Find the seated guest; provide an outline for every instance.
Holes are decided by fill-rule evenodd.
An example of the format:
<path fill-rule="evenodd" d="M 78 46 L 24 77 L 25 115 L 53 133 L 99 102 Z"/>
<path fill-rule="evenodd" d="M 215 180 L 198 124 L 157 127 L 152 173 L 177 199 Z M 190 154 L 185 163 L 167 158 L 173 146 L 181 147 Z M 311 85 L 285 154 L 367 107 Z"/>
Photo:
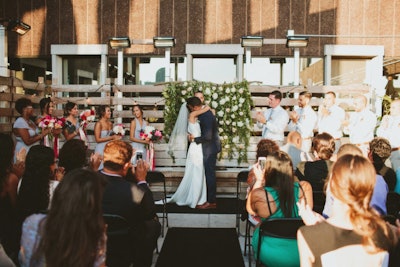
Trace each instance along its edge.
<path fill-rule="evenodd" d="M 308 204 L 312 207 L 313 203 L 312 189 L 309 183 L 305 181 L 294 182 L 293 169 L 289 156 L 285 152 L 280 151 L 268 156 L 264 172 L 257 164 L 253 169 L 257 180 L 252 191 L 250 192 L 247 203 L 248 214 L 260 216 L 263 220 L 266 218 L 290 218 L 299 217 L 298 210 L 296 204 L 300 199 L 305 199 Z M 299 266 L 299 258 L 296 240 L 267 237 L 262 237 L 261 242 L 260 261 L 267 266 Z M 254 232 L 252 243 L 255 255 L 257 255 L 259 235 L 259 228 L 257 227 Z"/>
<path fill-rule="evenodd" d="M 17 214 L 16 210 L 17 196 L 17 187 L 19 179 L 17 175 L 13 171 L 14 143 L 10 134 L 0 133 L 0 206 L 0 241 L 2 244 L 6 253 L 15 260 L 16 258 L 19 247 L 16 234 L 17 228 Z M 23 166 L 18 165 L 19 167 Z"/>
<path fill-rule="evenodd" d="M 300 133 L 296 131 L 290 131 L 287 137 L 287 143 L 283 146 L 280 149 L 288 154 L 291 158 L 294 171 L 296 170 L 298 165 L 302 160 L 302 153 L 303 153 L 301 149 L 302 145 L 302 139 Z"/>
<path fill-rule="evenodd" d="M 317 135 L 313 138 L 312 145 L 312 150 L 316 161 L 300 162 L 295 173 L 299 180 L 303 180 L 308 181 L 311 185 L 314 191 L 322 191 L 327 177 L 333 163 L 330 159 L 335 151 L 335 140 L 330 134 L 326 133 L 322 133 Z"/>
<path fill-rule="evenodd" d="M 22 179 L 21 178 L 18 194 L 18 209 L 21 223 L 30 215 L 35 213 L 47 211 L 54 190 L 61 178 L 56 171 L 56 167 L 54 151 L 50 148 L 42 145 L 36 145 L 30 149 L 27 155 L 25 165 L 25 170 Z"/>
<path fill-rule="evenodd" d="M 380 137 L 376 137 L 370 142 L 369 146 L 368 157 L 373 164 L 377 173 L 381 175 L 384 179 L 387 184 L 390 191 L 394 191 L 396 184 L 396 175 L 395 171 L 391 168 L 385 165 L 385 161 L 390 157 L 391 153 L 391 147 L 389 142 L 387 139 Z"/>
<path fill-rule="evenodd" d="M 385 221 L 371 207 L 370 202 L 376 182 L 376 173 L 372 164 L 365 157 L 358 155 L 344 155 L 337 160 L 333 167 L 329 181 L 329 185 L 333 199 L 331 218 L 317 222 L 314 214 L 310 213 L 311 209 L 305 207 L 303 203 L 299 205 L 300 213 L 307 226 L 301 227 L 298 231 L 298 244 L 301 266 L 387 266 L 388 252 L 394 246 L 396 239 L 395 233 Z M 321 238 L 326 241 L 321 243 Z"/>
<path fill-rule="evenodd" d="M 378 213 L 382 215 L 386 215 L 387 213 L 386 203 L 388 191 L 388 187 L 385 181 L 381 175 L 376 174 L 376 180 L 375 185 L 373 189 L 372 197 L 370 203 L 371 207 L 375 209 Z M 338 151 L 337 157 L 338 159 L 342 156 L 349 154 L 352 155 L 356 155 L 363 156 L 363 152 L 356 145 L 347 143 L 341 146 Z M 326 218 L 331 216 L 331 209 L 333 202 L 333 197 L 330 192 L 329 183 L 326 189 L 326 200 L 323 212 L 323 216 Z"/>
<path fill-rule="evenodd" d="M 64 168 L 65 173 L 67 173 L 72 170 L 75 169 L 84 167 L 86 164 L 86 152 L 87 150 L 84 141 L 77 139 L 71 139 L 64 143 L 64 144 L 60 150 L 59 157 L 59 161 L 58 165 Z"/>
<path fill-rule="evenodd" d="M 154 200 L 151 192 L 146 183 L 147 165 L 143 160 L 139 160 L 134 174 L 136 178 L 136 183 L 131 183 L 126 180 L 127 173 L 131 166 L 131 159 L 133 152 L 132 146 L 127 142 L 120 140 L 109 141 L 105 146 L 103 158 L 104 158 L 104 167 L 100 172 L 107 178 L 107 184 L 102 201 L 104 213 L 115 214 L 126 218 L 132 229 L 132 261 L 134 266 L 151 266 L 153 254 L 161 229 L 161 225 L 156 214 Z M 131 263 L 125 262 L 118 265 L 119 266 L 130 265 Z"/>
<path fill-rule="evenodd" d="M 105 226 L 102 215 L 101 202 L 105 184 L 104 177 L 95 172 L 82 169 L 76 169 L 67 174 L 56 189 L 54 193 L 50 210 L 48 214 L 33 214 L 24 221 L 22 233 L 20 255 L 20 263 L 22 267 L 29 266 L 105 266 L 106 239 L 105 232 Z"/>

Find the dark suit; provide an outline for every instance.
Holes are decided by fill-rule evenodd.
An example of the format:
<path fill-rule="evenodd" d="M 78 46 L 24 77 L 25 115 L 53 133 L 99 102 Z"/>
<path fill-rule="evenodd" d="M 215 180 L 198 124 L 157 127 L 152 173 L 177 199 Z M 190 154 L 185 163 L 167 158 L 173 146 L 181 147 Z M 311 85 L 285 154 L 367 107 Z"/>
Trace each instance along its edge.
<path fill-rule="evenodd" d="M 203 159 L 206 179 L 207 189 L 207 202 L 212 203 L 216 203 L 216 180 L 215 169 L 216 165 L 217 155 L 221 150 L 221 146 L 220 139 L 218 133 L 218 125 L 215 117 L 210 110 L 198 116 L 198 120 L 200 121 L 201 135 L 200 137 L 196 137 L 194 140 L 197 144 L 202 143 Z"/>
<path fill-rule="evenodd" d="M 152 193 L 146 183 L 138 185 L 129 182 L 119 176 L 113 176 L 102 173 L 107 179 L 107 184 L 104 192 L 102 204 L 104 213 L 115 214 L 126 218 L 132 229 L 132 240 L 133 258 L 134 266 L 151 266 L 153 252 L 155 248 L 157 240 L 160 234 L 161 227 L 156 214 L 156 210 Z"/>

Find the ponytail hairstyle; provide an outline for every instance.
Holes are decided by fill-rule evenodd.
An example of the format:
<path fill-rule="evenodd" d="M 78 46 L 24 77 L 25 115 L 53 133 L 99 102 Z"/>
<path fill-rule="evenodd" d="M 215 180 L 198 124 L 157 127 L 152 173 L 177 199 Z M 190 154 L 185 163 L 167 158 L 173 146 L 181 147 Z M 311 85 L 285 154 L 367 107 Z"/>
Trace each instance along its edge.
<path fill-rule="evenodd" d="M 333 166 L 330 182 L 331 191 L 334 197 L 343 203 L 349 206 L 349 216 L 355 232 L 363 237 L 363 244 L 370 252 L 376 252 L 384 250 L 388 251 L 394 244 L 394 238 L 391 231 L 384 221 L 374 209 L 370 207 L 370 202 L 376 182 L 376 172 L 372 164 L 364 156 L 347 154 L 347 155 L 340 156 Z"/>

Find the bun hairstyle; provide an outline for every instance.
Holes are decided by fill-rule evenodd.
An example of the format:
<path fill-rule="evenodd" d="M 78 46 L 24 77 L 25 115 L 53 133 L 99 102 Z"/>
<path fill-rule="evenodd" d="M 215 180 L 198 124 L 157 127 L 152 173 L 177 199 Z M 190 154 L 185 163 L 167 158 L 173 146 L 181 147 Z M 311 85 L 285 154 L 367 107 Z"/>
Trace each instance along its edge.
<path fill-rule="evenodd" d="M 101 105 L 97 107 L 97 112 L 99 120 L 100 119 L 103 117 L 104 117 L 105 113 L 107 108 L 111 108 L 107 105 Z"/>
<path fill-rule="evenodd" d="M 329 134 L 324 132 L 315 136 L 312 141 L 312 145 L 313 149 L 317 154 L 320 159 L 325 160 L 329 160 L 332 156 L 335 150 L 335 141 L 333 137 Z"/>
<path fill-rule="evenodd" d="M 333 166 L 331 178 L 329 182 L 332 194 L 336 199 L 349 206 L 349 216 L 355 232 L 363 237 L 363 245 L 367 247 L 369 251 L 375 252 L 383 250 L 389 250 L 393 245 L 393 234 L 385 222 L 379 215 L 370 205 L 370 202 L 376 181 L 376 173 L 372 164 L 364 156 L 347 154 L 347 155 L 340 156 Z"/>
<path fill-rule="evenodd" d="M 77 104 L 69 101 L 65 104 L 64 112 L 64 116 L 69 116 L 71 111 L 76 105 Z"/>
<path fill-rule="evenodd" d="M 49 111 L 49 105 L 52 101 L 50 97 L 46 97 L 48 98 L 42 98 L 39 103 L 40 108 L 42 115 L 44 112 L 48 113 Z"/>

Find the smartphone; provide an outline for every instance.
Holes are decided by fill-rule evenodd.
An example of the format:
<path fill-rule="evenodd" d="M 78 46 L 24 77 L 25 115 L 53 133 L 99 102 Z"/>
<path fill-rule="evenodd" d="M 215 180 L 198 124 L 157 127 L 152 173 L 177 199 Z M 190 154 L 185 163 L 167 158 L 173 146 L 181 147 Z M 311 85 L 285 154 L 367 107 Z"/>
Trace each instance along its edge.
<path fill-rule="evenodd" d="M 263 170 L 265 169 L 266 161 L 266 157 L 259 157 L 258 160 L 258 164 L 261 168 Z"/>
<path fill-rule="evenodd" d="M 136 157 L 136 161 L 143 159 L 143 156 L 141 152 L 137 152 Z"/>

